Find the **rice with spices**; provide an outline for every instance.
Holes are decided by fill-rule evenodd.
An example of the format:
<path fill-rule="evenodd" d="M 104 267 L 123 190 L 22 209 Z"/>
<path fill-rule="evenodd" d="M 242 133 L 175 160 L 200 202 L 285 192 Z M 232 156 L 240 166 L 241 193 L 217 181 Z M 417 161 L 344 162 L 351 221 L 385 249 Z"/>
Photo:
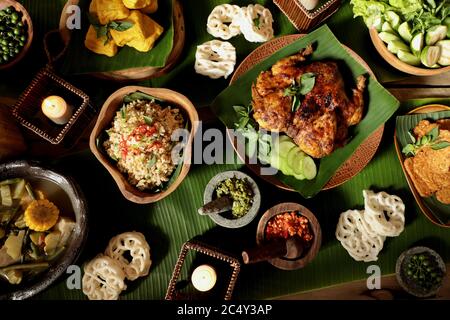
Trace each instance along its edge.
<path fill-rule="evenodd" d="M 117 162 L 118 169 L 128 175 L 128 181 L 142 191 L 161 187 L 163 183 L 168 181 L 176 166 L 173 162 L 171 152 L 176 142 L 172 141 L 171 136 L 175 130 L 183 128 L 184 119 L 177 108 L 167 107 L 161 107 L 157 102 L 137 100 L 124 105 L 116 114 L 110 129 L 106 131 L 109 137 L 103 144 L 109 156 Z"/>

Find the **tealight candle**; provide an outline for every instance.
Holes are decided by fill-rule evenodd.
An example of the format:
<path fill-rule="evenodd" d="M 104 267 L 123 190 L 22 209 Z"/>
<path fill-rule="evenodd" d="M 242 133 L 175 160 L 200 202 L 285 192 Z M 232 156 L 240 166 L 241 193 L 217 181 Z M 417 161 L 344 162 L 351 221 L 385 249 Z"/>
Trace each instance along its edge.
<path fill-rule="evenodd" d="M 217 280 L 217 275 L 215 269 L 209 265 L 201 265 L 196 268 L 192 274 L 191 280 L 194 287 L 198 290 L 204 292 L 211 290 L 215 285 Z"/>
<path fill-rule="evenodd" d="M 42 111 L 46 117 L 48 117 L 50 120 L 59 125 L 64 125 L 69 121 L 72 116 L 72 110 L 67 104 L 65 100 L 59 96 L 49 96 L 43 100 L 42 105 Z"/>

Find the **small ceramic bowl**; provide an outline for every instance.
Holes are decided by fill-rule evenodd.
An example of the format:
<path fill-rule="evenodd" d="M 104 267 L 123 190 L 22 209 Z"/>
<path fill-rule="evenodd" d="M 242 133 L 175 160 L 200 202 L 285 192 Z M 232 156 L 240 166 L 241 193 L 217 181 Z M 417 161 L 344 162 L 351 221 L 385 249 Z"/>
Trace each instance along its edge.
<path fill-rule="evenodd" d="M 0 10 L 4 9 L 11 6 L 15 8 L 15 10 L 20 12 L 22 15 L 22 21 L 27 29 L 27 39 L 25 44 L 19 54 L 14 57 L 14 59 L 5 64 L 0 64 L 0 70 L 2 70 L 10 68 L 22 60 L 29 50 L 31 46 L 33 39 L 33 26 L 31 18 L 29 14 L 25 8 L 18 2 L 13 0 L 0 0 Z"/>
<path fill-rule="evenodd" d="M 250 185 L 253 191 L 254 197 L 252 206 L 247 214 L 240 218 L 235 219 L 231 219 L 226 217 L 222 214 L 210 214 L 209 217 L 217 224 L 224 227 L 229 228 L 239 228 L 247 225 L 252 222 L 258 213 L 260 208 L 261 198 L 260 191 L 255 181 L 251 177 L 246 174 L 239 171 L 227 171 L 218 174 L 211 179 L 207 185 L 204 192 L 204 205 L 214 200 L 214 195 L 216 187 L 223 181 L 229 178 L 235 177 L 239 179 L 246 179 Z"/>
<path fill-rule="evenodd" d="M 278 268 L 284 270 L 296 270 L 304 267 L 314 259 L 320 250 L 322 239 L 322 233 L 320 225 L 314 214 L 308 208 L 296 203 L 281 203 L 271 208 L 263 214 L 259 222 L 257 229 L 257 244 L 260 245 L 266 241 L 266 237 L 265 233 L 267 224 L 272 218 L 282 213 L 296 211 L 308 219 L 312 234 L 313 234 L 313 238 L 311 246 L 299 257 L 295 259 L 279 258 L 272 259 L 267 262 Z"/>
<path fill-rule="evenodd" d="M 6 163 L 0 164 L 0 180 L 4 180 L 14 178 L 25 178 L 33 184 L 36 184 L 49 195 L 49 197 L 60 209 L 73 211 L 75 218 L 76 225 L 68 244 L 67 248 L 61 257 L 45 271 L 37 277 L 29 281 L 24 281 L 18 285 L 8 285 L 2 279 L 0 286 L 0 300 L 10 299 L 13 300 L 19 300 L 28 298 L 44 290 L 59 278 L 63 274 L 70 265 L 74 264 L 82 250 L 87 236 L 87 226 L 88 222 L 87 211 L 87 204 L 83 194 L 76 182 L 50 169 L 45 168 L 34 162 L 22 161 L 15 161 Z"/>
<path fill-rule="evenodd" d="M 137 86 L 127 86 L 113 93 L 105 102 L 100 112 L 94 128 L 90 136 L 90 149 L 103 166 L 107 169 L 117 184 L 124 197 L 133 202 L 140 204 L 146 204 L 155 202 L 164 198 L 174 191 L 179 186 L 186 176 L 190 168 L 190 163 L 193 138 L 197 130 L 199 121 L 197 110 L 191 102 L 183 95 L 169 89 L 141 87 Z M 106 129 L 110 127 L 118 109 L 123 105 L 123 97 L 137 91 L 142 92 L 161 99 L 170 103 L 181 110 L 184 116 L 188 121 L 190 126 L 190 133 L 184 151 L 184 158 L 188 160 L 184 162 L 180 173 L 173 183 L 164 190 L 156 193 L 141 191 L 129 183 L 126 176 L 121 172 L 113 161 L 108 156 L 101 146 L 97 146 L 97 141 Z"/>
<path fill-rule="evenodd" d="M 429 255 L 434 258 L 438 266 L 443 273 L 444 277 L 446 273 L 446 267 L 444 262 L 442 258 L 438 253 L 431 249 L 423 246 L 414 247 L 402 253 L 397 260 L 396 265 L 396 277 L 398 282 L 405 291 L 412 295 L 416 297 L 423 298 L 428 298 L 436 295 L 442 286 L 442 282 L 438 285 L 436 285 L 429 290 L 426 290 L 420 287 L 411 280 L 406 277 L 404 268 L 406 264 L 408 264 L 410 260 L 413 255 L 420 254 L 424 253 Z"/>

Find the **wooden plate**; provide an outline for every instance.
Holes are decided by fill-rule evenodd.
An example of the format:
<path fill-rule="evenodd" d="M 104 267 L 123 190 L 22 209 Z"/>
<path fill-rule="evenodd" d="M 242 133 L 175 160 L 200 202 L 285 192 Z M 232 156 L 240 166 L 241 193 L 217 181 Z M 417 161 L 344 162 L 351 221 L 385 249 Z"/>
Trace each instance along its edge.
<path fill-rule="evenodd" d="M 365 166 L 369 163 L 375 154 L 381 141 L 384 129 L 384 125 L 382 125 L 358 147 L 354 153 L 336 172 L 324 187 L 323 190 L 334 188 L 344 183 L 363 170 Z M 280 49 L 306 35 L 300 34 L 280 37 L 272 40 L 262 45 L 256 49 L 248 56 L 244 60 L 235 71 L 230 83 L 232 83 L 257 64 Z M 294 189 L 280 181 L 275 175 L 260 175 L 261 168 L 260 164 L 250 164 L 245 154 L 243 154 L 241 148 L 237 148 L 236 143 L 232 137 L 231 129 L 227 129 L 227 135 L 240 159 L 257 175 L 266 181 L 282 189 L 290 191 L 295 191 Z M 366 69 L 371 76 L 375 78 L 374 74 L 368 65 L 353 51 L 349 48 L 344 46 L 348 53 Z"/>
<path fill-rule="evenodd" d="M 257 244 L 260 245 L 265 241 L 265 231 L 267 223 L 275 216 L 282 213 L 293 211 L 298 212 L 309 220 L 310 227 L 314 237 L 313 242 L 307 253 L 303 256 L 293 260 L 282 258 L 278 258 L 267 261 L 274 266 L 283 270 L 294 270 L 302 268 L 312 261 L 316 256 L 320 249 L 322 240 L 322 233 L 320 225 L 314 214 L 308 208 L 296 203 L 283 203 L 273 207 L 264 213 L 259 222 L 257 229 Z"/>
<path fill-rule="evenodd" d="M 405 168 L 404 163 L 405 158 L 402 153 L 401 147 L 397 139 L 397 133 L 395 129 L 394 136 L 394 142 L 397 155 L 399 159 L 400 163 L 408 184 L 417 204 L 421 210 L 424 215 L 433 223 L 441 227 L 450 228 L 450 224 L 442 224 L 436 217 L 428 206 L 423 202 L 423 198 L 418 192 L 414 185 Z M 424 113 L 429 113 L 450 110 L 450 106 L 435 104 L 415 108 L 407 114 Z"/>
<path fill-rule="evenodd" d="M 450 71 L 450 66 L 435 69 L 423 68 L 412 66 L 402 61 L 395 55 L 388 50 L 385 44 L 378 35 L 378 31 L 374 28 L 370 28 L 369 33 L 372 41 L 375 47 L 378 52 L 383 58 L 388 63 L 395 68 L 406 73 L 411 74 L 417 76 L 430 76 L 442 74 Z"/>
<path fill-rule="evenodd" d="M 140 91 L 171 103 L 178 108 L 183 111 L 191 126 L 190 133 L 184 151 L 184 155 L 185 159 L 191 159 L 193 138 L 197 130 L 199 121 L 197 110 L 191 102 L 183 95 L 169 89 L 157 88 L 151 88 L 136 86 L 128 86 L 120 89 L 113 93 L 105 102 L 100 112 L 94 128 L 90 136 L 89 146 L 93 154 L 108 171 L 115 181 L 124 197 L 130 201 L 140 204 L 144 204 L 153 203 L 164 198 L 174 191 L 181 183 L 188 174 L 190 167 L 190 161 L 184 161 L 181 171 L 175 181 L 166 189 L 160 192 L 154 193 L 140 191 L 134 186 L 129 183 L 125 175 L 119 171 L 118 167 L 113 163 L 105 153 L 97 147 L 97 139 L 106 129 L 110 127 L 118 109 L 122 106 L 124 96 L 133 92 Z"/>
<path fill-rule="evenodd" d="M 173 67 L 180 57 L 184 47 L 185 39 L 185 25 L 182 7 L 179 0 L 175 0 L 174 3 L 174 46 L 168 58 L 165 66 L 160 68 L 154 67 L 143 67 L 131 68 L 123 70 L 108 72 L 91 73 L 91 75 L 102 79 L 118 81 L 139 81 L 158 77 L 164 75 Z M 78 4 L 80 0 L 68 0 L 62 12 L 60 20 L 59 28 L 62 39 L 67 47 L 71 38 L 71 31 L 66 28 L 66 23 L 68 14 L 66 13 L 68 6 Z"/>
<path fill-rule="evenodd" d="M 30 16 L 26 9 L 19 3 L 13 0 L 0 0 L 0 11 L 10 6 L 14 7 L 18 11 L 22 13 L 22 21 L 27 28 L 27 41 L 19 54 L 11 61 L 6 64 L 0 65 L 0 70 L 4 70 L 13 66 L 23 59 L 29 50 L 31 46 L 33 38 L 33 34 L 34 34 L 32 21 Z"/>

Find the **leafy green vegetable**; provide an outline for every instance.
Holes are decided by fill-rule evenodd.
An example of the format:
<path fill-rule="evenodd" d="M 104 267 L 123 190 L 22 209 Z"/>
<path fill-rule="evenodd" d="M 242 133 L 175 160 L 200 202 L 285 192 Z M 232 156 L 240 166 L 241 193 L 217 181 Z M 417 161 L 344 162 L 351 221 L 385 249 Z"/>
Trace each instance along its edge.
<path fill-rule="evenodd" d="M 300 106 L 301 102 L 301 98 L 310 92 L 313 88 L 315 84 L 315 73 L 303 73 L 300 78 L 299 84 L 293 83 L 290 87 L 286 88 L 284 92 L 284 96 L 292 96 L 292 102 L 291 111 L 296 112 Z"/>
<path fill-rule="evenodd" d="M 129 103 L 133 102 L 137 100 L 144 100 L 153 102 L 157 101 L 161 102 L 165 102 L 161 99 L 148 94 L 144 93 L 140 91 L 137 91 L 125 96 L 123 100 L 124 103 Z"/>
<path fill-rule="evenodd" d="M 112 38 L 110 32 L 110 30 L 115 30 L 121 32 L 125 31 L 129 29 L 134 26 L 134 23 L 130 21 L 111 21 L 110 23 L 103 25 L 100 23 L 97 17 L 91 14 L 88 14 L 88 19 L 90 23 L 94 28 L 96 30 L 97 38 L 101 38 L 106 37 L 105 44 L 104 42 L 105 46 Z"/>
<path fill-rule="evenodd" d="M 153 120 L 152 118 L 148 116 L 145 116 L 143 117 L 146 124 L 148 125 L 152 125 L 153 121 Z"/>
<path fill-rule="evenodd" d="M 425 135 L 418 139 L 416 139 L 409 131 L 408 134 L 412 142 L 412 143 L 406 145 L 401 151 L 406 155 L 410 155 L 414 156 L 421 147 L 428 146 L 435 150 L 439 150 L 450 146 L 450 142 L 439 140 L 439 128 L 440 127 L 436 126 Z"/>

